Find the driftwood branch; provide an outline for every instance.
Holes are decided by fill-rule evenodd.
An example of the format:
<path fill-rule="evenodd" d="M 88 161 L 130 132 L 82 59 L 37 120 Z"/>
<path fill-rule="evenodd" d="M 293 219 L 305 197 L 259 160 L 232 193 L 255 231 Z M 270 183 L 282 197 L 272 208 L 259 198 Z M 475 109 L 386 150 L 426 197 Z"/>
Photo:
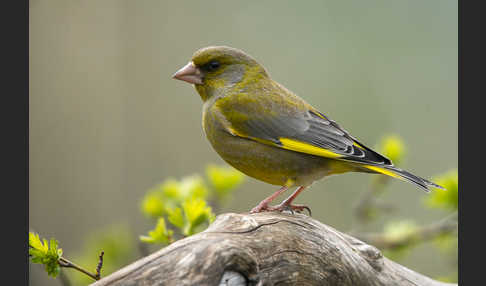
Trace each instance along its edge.
<path fill-rule="evenodd" d="M 307 216 L 300 214 L 288 214 L 272 212 L 255 214 L 225 214 L 218 216 L 206 231 L 178 241 L 159 251 L 139 260 L 96 282 L 91 286 L 138 285 L 315 285 L 416 285 L 430 286 L 455 285 L 436 281 L 404 267 L 384 257 L 378 249 L 346 234 L 342 233 Z"/>

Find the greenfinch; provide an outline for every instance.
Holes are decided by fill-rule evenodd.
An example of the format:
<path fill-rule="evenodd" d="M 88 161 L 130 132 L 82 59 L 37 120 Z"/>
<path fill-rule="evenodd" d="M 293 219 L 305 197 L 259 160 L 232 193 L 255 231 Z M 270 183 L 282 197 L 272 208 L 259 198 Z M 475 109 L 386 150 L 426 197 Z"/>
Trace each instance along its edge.
<path fill-rule="evenodd" d="M 252 57 L 240 50 L 224 46 L 211 46 L 196 51 L 190 62 L 174 74 L 173 78 L 187 82 L 194 85 L 203 102 L 202 125 L 207 138 L 216 152 L 229 164 L 249 176 L 270 184 L 282 186 L 279 190 L 259 203 L 250 212 L 294 210 L 299 212 L 305 209 L 311 212 L 307 206 L 291 204 L 297 195 L 314 182 L 327 176 L 349 172 L 377 173 L 408 181 L 428 192 L 431 186 L 444 189 L 440 186 L 396 167 L 389 159 L 361 143 L 327 116 L 278 83 L 272 80 L 265 68 Z M 299 187 L 279 205 L 270 206 L 271 201 L 290 187 Z"/>

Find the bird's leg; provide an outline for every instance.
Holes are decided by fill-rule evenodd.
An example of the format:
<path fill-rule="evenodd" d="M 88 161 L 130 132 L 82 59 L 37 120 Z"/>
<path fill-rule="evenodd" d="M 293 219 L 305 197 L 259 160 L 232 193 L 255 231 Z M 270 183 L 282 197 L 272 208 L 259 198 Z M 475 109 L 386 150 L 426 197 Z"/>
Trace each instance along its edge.
<path fill-rule="evenodd" d="M 289 188 L 286 186 L 282 186 L 279 190 L 274 193 L 273 194 L 262 201 L 255 207 L 249 212 L 252 213 L 256 213 L 268 210 L 274 210 L 268 204 L 271 202 L 279 195 L 283 192 L 287 190 Z"/>
<path fill-rule="evenodd" d="M 308 211 L 311 216 L 311 212 L 310 208 L 304 205 L 293 205 L 291 204 L 292 202 L 299 194 L 301 192 L 307 187 L 305 186 L 298 187 L 299 188 L 280 204 L 274 207 L 270 207 L 269 210 L 276 210 L 280 211 L 289 210 L 293 213 L 294 210 L 298 212 L 300 212 L 304 210 L 304 209 Z"/>

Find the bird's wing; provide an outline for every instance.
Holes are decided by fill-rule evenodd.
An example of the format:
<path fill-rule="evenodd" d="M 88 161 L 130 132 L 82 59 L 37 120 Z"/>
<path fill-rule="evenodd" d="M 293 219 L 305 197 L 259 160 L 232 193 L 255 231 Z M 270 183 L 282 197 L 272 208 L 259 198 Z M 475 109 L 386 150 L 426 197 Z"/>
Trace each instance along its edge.
<path fill-rule="evenodd" d="M 298 100 L 294 95 L 289 99 L 285 97 L 260 98 L 256 100 L 252 96 L 239 95 L 223 98 L 217 101 L 215 105 L 222 118 L 222 124 L 231 134 L 292 151 L 341 160 L 380 166 L 393 166 L 390 160 L 360 143 L 334 121 L 330 119 L 304 102 Z"/>
<path fill-rule="evenodd" d="M 360 143 L 334 121 L 330 119 L 293 94 L 282 95 L 281 93 L 274 96 L 265 95 L 258 97 L 242 94 L 220 98 L 213 106 L 220 122 L 228 132 L 233 135 L 289 150 L 358 164 L 364 169 L 368 170 L 411 182 L 428 192 L 430 186 L 443 189 L 444 188 L 423 178 L 414 175 L 406 171 L 395 167 L 389 159 Z"/>

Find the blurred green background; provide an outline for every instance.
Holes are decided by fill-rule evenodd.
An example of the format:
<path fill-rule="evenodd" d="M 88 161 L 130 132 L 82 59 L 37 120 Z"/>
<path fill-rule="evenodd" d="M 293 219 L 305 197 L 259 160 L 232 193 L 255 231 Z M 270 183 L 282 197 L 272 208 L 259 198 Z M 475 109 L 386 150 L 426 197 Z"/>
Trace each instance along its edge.
<path fill-rule="evenodd" d="M 169 176 L 177 178 L 194 173 L 202 173 L 208 163 L 223 163 L 204 136 L 201 126 L 201 100 L 192 86 L 170 78 L 174 72 L 188 62 L 194 50 L 211 45 L 227 45 L 244 50 L 266 67 L 272 77 L 337 122 L 362 142 L 372 147 L 386 134 L 398 134 L 407 146 L 407 158 L 400 166 L 421 176 L 430 177 L 457 167 L 458 155 L 457 130 L 458 46 L 457 1 L 442 0 L 430 1 L 203 1 L 50 1 L 30 0 L 30 160 L 29 227 L 45 237 L 58 239 L 66 257 L 80 250 L 90 233 L 119 224 L 128 226 L 135 239 L 154 226 L 140 213 L 140 201 L 147 190 Z M 353 219 L 352 206 L 369 184 L 370 176 L 363 174 L 346 174 L 321 180 L 299 196 L 298 203 L 306 202 L 312 209 L 313 217 L 342 231 L 351 230 Z M 426 194 L 412 185 L 395 180 L 384 198 L 400 207 L 389 218 L 410 218 L 421 224 L 427 224 L 441 218 L 446 214 L 424 208 L 422 202 Z M 400 263 L 425 275 L 436 277 L 455 270 L 454 265 L 426 242 Z M 220 212 L 246 212 L 277 188 L 249 178 Z M 61 285 L 45 274 L 40 265 L 30 265 L 30 285 Z M 370 227 L 381 229 L 383 220 Z M 97 253 L 93 253 L 93 269 L 97 260 Z"/>

